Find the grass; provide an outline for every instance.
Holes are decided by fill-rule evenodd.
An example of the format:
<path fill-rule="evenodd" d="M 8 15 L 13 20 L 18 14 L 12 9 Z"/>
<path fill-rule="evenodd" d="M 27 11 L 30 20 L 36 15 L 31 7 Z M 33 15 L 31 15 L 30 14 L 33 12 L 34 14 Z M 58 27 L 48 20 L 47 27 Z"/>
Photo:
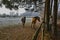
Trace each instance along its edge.
<path fill-rule="evenodd" d="M 25 27 L 23 29 L 22 24 L 18 24 L 18 25 L 10 25 L 5 27 L 5 26 L 3 27 L 1 26 L 1 28 L 0 28 L 0 40 L 32 40 L 32 38 L 35 33 L 36 30 L 33 29 L 31 28 L 31 23 L 26 23 Z M 45 40 L 48 40 L 50 38 L 49 33 L 46 33 L 44 38 L 45 38 Z M 38 34 L 37 40 L 41 40 L 41 35 L 42 35 L 41 32 Z M 36 27 L 35 28 L 38 29 L 39 26 L 39 24 L 38 25 L 36 24 Z M 60 25 L 58 24 L 59 27 L 60 28 Z M 60 36 L 59 36 L 60 34 L 58 36 L 60 38 Z M 59 22 L 60 23 L 60 22 Z M 60 29 L 59 29 L 60 30 Z"/>
<path fill-rule="evenodd" d="M 0 29 L 0 40 L 32 40 L 33 34 L 34 34 L 36 30 L 33 29 L 31 27 L 30 23 L 26 23 L 25 27 L 23 29 L 22 24 L 15 25 L 11 25 L 1 28 Z M 37 25 L 36 29 L 39 27 Z"/>

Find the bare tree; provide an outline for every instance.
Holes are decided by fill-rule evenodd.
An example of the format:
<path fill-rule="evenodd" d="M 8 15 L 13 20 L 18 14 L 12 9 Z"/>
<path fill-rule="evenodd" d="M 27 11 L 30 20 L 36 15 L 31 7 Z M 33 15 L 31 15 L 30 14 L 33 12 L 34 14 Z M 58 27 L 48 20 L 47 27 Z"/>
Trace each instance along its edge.
<path fill-rule="evenodd" d="M 57 35 L 57 17 L 58 5 L 58 0 L 54 0 L 54 5 L 53 16 L 53 22 L 54 32 L 55 38 Z M 56 40 L 57 40 L 57 39 L 56 38 Z"/>
<path fill-rule="evenodd" d="M 49 20 L 50 8 L 50 0 L 46 0 L 45 2 L 45 6 L 44 17 L 46 24 L 47 30 L 49 30 Z"/>

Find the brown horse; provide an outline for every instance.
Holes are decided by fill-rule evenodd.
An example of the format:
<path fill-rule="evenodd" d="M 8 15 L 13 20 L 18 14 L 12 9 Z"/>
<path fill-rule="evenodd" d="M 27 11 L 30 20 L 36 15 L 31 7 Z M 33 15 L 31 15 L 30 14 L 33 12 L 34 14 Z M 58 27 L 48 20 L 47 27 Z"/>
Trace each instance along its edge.
<path fill-rule="evenodd" d="M 27 17 L 22 17 L 21 22 L 22 20 L 23 28 L 25 26 L 26 18 Z"/>
<path fill-rule="evenodd" d="M 40 22 L 40 17 L 36 16 L 37 17 L 33 17 L 32 20 L 31 27 L 34 28 L 37 21 Z"/>

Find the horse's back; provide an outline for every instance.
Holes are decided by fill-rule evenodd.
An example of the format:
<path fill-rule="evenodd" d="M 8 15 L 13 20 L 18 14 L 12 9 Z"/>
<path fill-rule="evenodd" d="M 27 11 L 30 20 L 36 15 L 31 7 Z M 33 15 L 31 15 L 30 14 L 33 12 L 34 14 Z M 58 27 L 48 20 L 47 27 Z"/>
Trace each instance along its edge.
<path fill-rule="evenodd" d="M 40 22 L 40 17 L 33 17 L 32 19 L 32 23 L 36 23 L 36 21 Z"/>

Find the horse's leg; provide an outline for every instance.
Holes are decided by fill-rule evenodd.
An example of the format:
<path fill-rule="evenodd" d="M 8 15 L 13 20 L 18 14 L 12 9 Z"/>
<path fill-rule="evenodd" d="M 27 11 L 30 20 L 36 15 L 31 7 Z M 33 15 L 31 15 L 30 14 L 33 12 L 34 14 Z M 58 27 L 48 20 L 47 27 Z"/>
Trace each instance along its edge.
<path fill-rule="evenodd" d="M 35 23 L 31 23 L 31 28 L 33 28 L 34 24 Z"/>
<path fill-rule="evenodd" d="M 34 24 L 33 28 L 36 30 L 36 24 Z"/>
<path fill-rule="evenodd" d="M 31 23 L 31 27 L 32 29 L 32 24 L 34 23 Z"/>
<path fill-rule="evenodd" d="M 35 23 L 31 23 L 31 28 L 33 28 L 34 24 Z"/>
<path fill-rule="evenodd" d="M 23 25 L 23 29 L 25 25 L 25 24 L 24 22 Z"/>
<path fill-rule="evenodd" d="M 33 28 L 35 28 L 35 24 L 33 24 Z"/>
<path fill-rule="evenodd" d="M 36 23 L 32 23 L 31 26 L 31 28 L 35 29 L 36 31 L 35 24 Z"/>

